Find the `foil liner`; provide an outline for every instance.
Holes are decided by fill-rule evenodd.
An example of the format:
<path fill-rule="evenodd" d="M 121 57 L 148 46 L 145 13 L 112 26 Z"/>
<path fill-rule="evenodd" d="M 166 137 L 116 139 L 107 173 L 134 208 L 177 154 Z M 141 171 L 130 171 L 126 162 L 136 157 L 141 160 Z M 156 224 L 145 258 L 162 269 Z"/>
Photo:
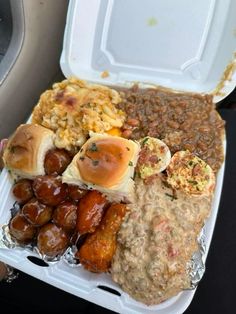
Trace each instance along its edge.
<path fill-rule="evenodd" d="M 201 280 L 203 276 L 205 271 L 205 267 L 204 258 L 206 252 L 205 235 L 205 227 L 203 227 L 198 237 L 199 250 L 193 254 L 192 258 L 188 265 L 187 266 L 191 280 L 191 285 L 190 289 L 195 289 Z"/>
<path fill-rule="evenodd" d="M 70 247 L 69 247 L 63 255 L 62 258 L 62 260 L 66 262 L 66 264 L 67 264 L 71 267 L 79 267 L 82 265 L 77 261 L 79 260 L 75 258 L 75 252 L 77 251 L 77 247 L 74 245 Z"/>
<path fill-rule="evenodd" d="M 8 224 L 4 224 L 0 230 L 0 248 L 6 248 L 10 249 L 19 248 L 27 249 L 32 252 L 36 253 L 44 262 L 51 264 L 57 263 L 58 261 L 62 260 L 71 267 L 77 267 L 81 266 L 79 262 L 75 257 L 75 254 L 77 250 L 77 246 L 75 245 L 68 247 L 64 254 L 53 258 L 48 257 L 41 254 L 38 249 L 35 243 L 27 245 L 21 245 L 12 239 L 9 232 Z M 201 280 L 203 276 L 205 271 L 205 267 L 204 258 L 206 252 L 205 235 L 205 228 L 203 227 L 198 237 L 199 250 L 194 253 L 191 259 L 187 265 L 187 270 L 191 279 L 190 282 L 190 289 L 195 289 Z M 18 210 L 18 205 L 16 202 L 11 210 L 12 216 L 14 216 Z M 76 243 L 78 244 L 80 239 L 77 239 Z"/>
<path fill-rule="evenodd" d="M 5 224 L 0 227 L 0 248 L 10 249 L 19 248 L 26 249 L 30 252 L 36 253 L 44 262 L 49 263 L 55 263 L 57 262 L 61 259 L 62 255 L 58 256 L 58 255 L 52 258 L 44 255 L 40 253 L 36 245 L 34 242 L 26 245 L 27 244 L 22 245 L 20 244 L 12 238 L 10 234 L 9 229 L 8 223 Z M 13 218 L 17 213 L 20 209 L 19 203 L 15 202 L 10 210 L 11 214 L 11 218 Z"/>
<path fill-rule="evenodd" d="M 9 232 L 9 228 L 7 224 L 2 226 L 0 230 L 0 248 L 9 249 L 19 248 L 26 249 L 30 252 L 36 253 L 45 263 L 50 264 L 54 264 L 62 260 L 71 267 L 76 267 L 81 266 L 78 260 L 78 259 L 75 258 L 75 254 L 78 248 L 74 245 L 68 247 L 63 255 L 58 255 L 52 258 L 47 256 L 40 253 L 37 247 L 34 243 L 26 245 L 21 245 L 12 239 Z"/>
<path fill-rule="evenodd" d="M 19 248 L 26 249 L 30 252 L 36 253 L 43 261 L 50 264 L 54 264 L 58 262 L 62 259 L 66 261 L 69 265 L 75 264 L 76 265 L 78 263 L 74 257 L 75 249 L 74 247 L 69 247 L 65 252 L 63 255 L 58 255 L 52 258 L 47 256 L 40 253 L 35 243 L 24 245 L 22 245 L 17 242 L 10 236 L 8 224 L 4 224 L 0 229 L 0 248 L 9 249 Z"/>
<path fill-rule="evenodd" d="M 67 248 L 67 249 L 63 255 L 58 255 L 52 258 L 45 255 L 41 254 L 36 245 L 36 243 L 26 244 L 28 245 L 22 245 L 20 244 L 12 238 L 9 232 L 8 222 L 0 227 L 0 248 L 6 249 L 10 249 L 19 248 L 26 249 L 30 252 L 36 253 L 43 261 L 50 264 L 54 264 L 60 261 L 60 260 L 64 260 L 68 265 L 74 267 L 80 265 L 78 261 L 75 257 L 75 253 L 77 249 L 78 248 L 74 245 L 73 245 Z M 19 203 L 15 202 L 10 210 L 11 214 L 11 218 L 15 216 L 20 209 Z"/>

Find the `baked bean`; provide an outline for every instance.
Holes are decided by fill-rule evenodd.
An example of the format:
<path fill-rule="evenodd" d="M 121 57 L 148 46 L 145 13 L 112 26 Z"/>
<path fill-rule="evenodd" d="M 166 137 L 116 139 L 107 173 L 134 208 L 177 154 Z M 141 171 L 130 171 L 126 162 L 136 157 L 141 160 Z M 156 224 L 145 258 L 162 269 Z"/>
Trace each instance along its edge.
<path fill-rule="evenodd" d="M 206 151 L 207 149 L 207 145 L 204 143 L 200 141 L 197 143 L 197 145 L 200 149 L 202 151 Z"/>
<path fill-rule="evenodd" d="M 132 118 L 130 118 L 126 120 L 126 123 L 134 127 L 139 125 L 140 121 L 139 123 L 139 120 Z"/>
<path fill-rule="evenodd" d="M 130 138 L 132 134 L 132 130 L 129 130 L 127 129 L 122 132 L 122 136 L 125 138 Z"/>
<path fill-rule="evenodd" d="M 200 126 L 199 129 L 200 132 L 204 133 L 208 133 L 210 131 L 210 127 L 203 125 L 205 126 Z"/>
<path fill-rule="evenodd" d="M 189 150 L 191 153 L 194 149 L 194 146 L 192 144 L 186 143 L 186 145 L 185 143 L 183 147 L 185 150 Z"/>
<path fill-rule="evenodd" d="M 176 131 L 179 127 L 179 123 L 172 120 L 168 121 L 167 120 L 167 125 L 171 127 L 172 128 L 176 129 Z"/>
<path fill-rule="evenodd" d="M 212 95 L 207 95 L 203 96 L 199 94 L 185 93 L 175 93 L 161 89 L 141 89 L 136 85 L 129 89 L 121 88 L 117 88 L 118 91 L 122 91 L 122 100 L 117 106 L 127 113 L 127 118 L 123 130 L 122 136 L 135 140 L 148 136 L 146 135 L 157 137 L 164 141 L 168 137 L 168 145 L 173 155 L 177 150 L 184 150 L 187 142 L 187 147 L 191 148 L 191 151 L 210 164 L 214 171 L 218 170 L 224 159 L 222 144 L 222 136 L 224 132 L 224 122 L 217 112 L 212 101 Z M 212 140 L 207 141 L 207 145 L 210 143 L 214 153 L 206 154 L 207 146 L 203 147 L 200 143 L 201 149 L 197 145 L 199 138 L 205 133 L 213 135 Z M 180 138 L 180 142 L 176 143 L 174 137 L 172 140 L 170 135 L 177 131 L 181 130 Z M 139 123 L 133 123 L 136 119 Z"/>

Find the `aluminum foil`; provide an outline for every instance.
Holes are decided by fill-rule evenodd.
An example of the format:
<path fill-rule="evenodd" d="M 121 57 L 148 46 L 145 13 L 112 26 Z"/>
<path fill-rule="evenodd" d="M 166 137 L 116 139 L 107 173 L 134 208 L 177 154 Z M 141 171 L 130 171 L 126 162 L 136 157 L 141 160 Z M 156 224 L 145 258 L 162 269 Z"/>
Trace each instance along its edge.
<path fill-rule="evenodd" d="M 11 249 L 18 248 L 22 248 L 26 249 L 30 252 L 36 253 L 43 261 L 50 264 L 54 264 L 61 260 L 62 259 L 66 261 L 68 265 L 73 266 L 77 265 L 78 263 L 74 256 L 75 256 L 75 252 L 76 250 L 74 246 L 68 248 L 63 255 L 58 255 L 52 258 L 47 256 L 40 253 L 35 243 L 24 245 L 22 245 L 13 240 L 10 235 L 9 230 L 8 224 L 4 224 L 0 230 L 0 248 Z"/>
<path fill-rule="evenodd" d="M 50 262 L 54 263 L 60 260 L 60 256 L 56 256 L 55 258 L 50 258 L 46 256 L 43 256 L 39 251 L 36 245 L 36 243 L 26 244 L 28 245 L 22 245 L 20 244 L 11 237 L 9 231 L 8 223 L 7 223 L 0 227 L 0 248 L 10 249 L 19 248 L 23 248 L 28 250 L 31 252 L 37 253 L 41 259 L 42 258 L 46 263 Z M 11 217 L 14 217 L 19 210 L 20 210 L 20 206 L 16 201 L 11 209 L 10 208 L 11 213 Z"/>
<path fill-rule="evenodd" d="M 202 278 L 204 274 L 205 270 L 205 264 L 203 259 L 206 252 L 205 235 L 205 227 L 203 227 L 198 237 L 199 249 L 199 251 L 195 252 L 193 255 L 191 260 L 188 265 L 188 270 L 190 275 L 191 281 L 191 289 L 195 289 Z"/>
<path fill-rule="evenodd" d="M 27 249 L 32 252 L 36 253 L 44 262 L 51 264 L 57 263 L 61 259 L 67 263 L 71 267 L 76 267 L 80 266 L 78 259 L 75 258 L 75 253 L 77 249 L 76 245 L 73 245 L 67 249 L 63 255 L 57 256 L 53 258 L 50 258 L 41 254 L 38 249 L 35 243 L 27 245 L 21 245 L 12 239 L 9 232 L 8 224 L 4 224 L 0 230 L 0 248 L 4 248 L 13 249 L 19 247 Z M 205 270 L 204 256 L 206 252 L 205 235 L 205 228 L 203 227 L 198 237 L 199 250 L 193 254 L 191 261 L 188 263 L 187 267 L 191 280 L 191 284 L 190 289 L 195 289 L 202 278 L 204 274 Z M 16 202 L 11 210 L 12 218 L 19 209 L 19 206 Z M 76 242 L 78 244 L 80 239 L 77 239 Z"/>
<path fill-rule="evenodd" d="M 78 266 L 78 261 L 75 257 L 75 253 L 77 249 L 75 245 L 72 246 L 67 249 L 63 255 L 58 255 L 52 258 L 47 256 L 40 253 L 36 245 L 36 243 L 26 244 L 28 245 L 22 245 L 20 244 L 11 237 L 9 231 L 8 223 L 7 223 L 0 227 L 0 248 L 7 249 L 22 248 L 26 249 L 30 252 L 36 253 L 44 262 L 52 264 L 56 263 L 62 259 L 68 264 L 68 265 L 73 267 Z M 11 217 L 14 217 L 21 207 L 19 205 L 16 201 L 11 209 L 10 208 L 11 213 Z"/>
<path fill-rule="evenodd" d="M 75 258 L 75 254 L 77 250 L 77 248 L 74 244 L 74 246 L 69 247 L 63 255 L 62 258 L 70 267 L 77 267 L 79 266 L 80 268 L 81 264 L 77 261 L 79 260 Z"/>

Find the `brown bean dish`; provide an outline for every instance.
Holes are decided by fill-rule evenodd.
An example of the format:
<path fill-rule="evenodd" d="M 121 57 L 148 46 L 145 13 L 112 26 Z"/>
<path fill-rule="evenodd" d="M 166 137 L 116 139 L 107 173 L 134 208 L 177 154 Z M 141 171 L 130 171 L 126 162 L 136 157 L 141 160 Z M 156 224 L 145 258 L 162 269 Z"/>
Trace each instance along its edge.
<path fill-rule="evenodd" d="M 218 171 L 224 159 L 222 143 L 222 138 L 224 134 L 224 122 L 219 115 L 212 101 L 212 96 L 187 93 L 176 93 L 163 89 L 139 89 L 137 85 L 129 89 L 120 89 L 122 100 L 118 107 L 128 114 L 123 128 L 123 136 L 136 140 L 148 136 L 156 137 L 164 141 L 170 149 L 172 154 L 181 150 L 189 150 L 208 163 L 216 173 Z"/>

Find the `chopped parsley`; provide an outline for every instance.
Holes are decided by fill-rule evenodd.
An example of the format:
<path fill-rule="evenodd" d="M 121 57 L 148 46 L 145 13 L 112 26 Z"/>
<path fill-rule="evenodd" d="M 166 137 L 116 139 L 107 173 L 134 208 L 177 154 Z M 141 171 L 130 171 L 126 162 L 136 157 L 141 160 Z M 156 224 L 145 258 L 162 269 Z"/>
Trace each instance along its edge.
<path fill-rule="evenodd" d="M 131 166 L 133 166 L 133 162 L 131 161 L 129 161 L 128 165 Z"/>
<path fill-rule="evenodd" d="M 89 148 L 90 149 L 88 150 L 93 152 L 98 151 L 98 149 L 96 143 L 92 143 Z"/>
<path fill-rule="evenodd" d="M 137 178 L 141 178 L 140 173 L 137 171 L 135 171 L 134 174 L 133 179 Z"/>
<path fill-rule="evenodd" d="M 147 136 L 146 139 L 145 137 L 143 141 L 142 142 L 143 147 L 147 142 L 149 139 Z"/>
<path fill-rule="evenodd" d="M 193 180 L 188 180 L 189 183 L 193 185 L 197 185 L 199 183 L 197 181 Z"/>
<path fill-rule="evenodd" d="M 97 166 L 99 164 L 99 160 L 92 160 L 92 162 L 93 166 Z"/>
<path fill-rule="evenodd" d="M 171 201 L 178 199 L 177 198 L 175 195 L 167 193 L 165 193 L 165 195 L 171 198 Z"/>
<path fill-rule="evenodd" d="M 189 161 L 188 165 L 189 164 L 191 166 L 195 163 L 193 161 Z"/>

